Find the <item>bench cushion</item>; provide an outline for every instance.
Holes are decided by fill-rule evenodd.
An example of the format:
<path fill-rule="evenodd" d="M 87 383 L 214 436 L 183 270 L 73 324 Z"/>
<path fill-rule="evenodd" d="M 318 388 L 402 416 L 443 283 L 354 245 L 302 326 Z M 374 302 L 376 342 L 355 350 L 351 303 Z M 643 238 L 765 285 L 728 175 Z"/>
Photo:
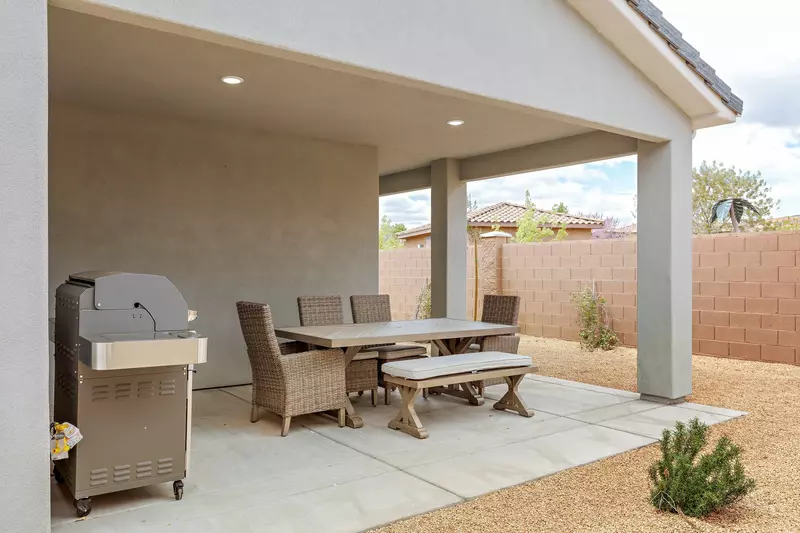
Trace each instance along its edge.
<path fill-rule="evenodd" d="M 414 359 L 386 363 L 381 366 L 383 373 L 393 376 L 413 380 L 421 380 L 450 375 L 513 367 L 533 366 L 531 358 L 527 356 L 497 352 L 479 352 L 463 354 Z"/>

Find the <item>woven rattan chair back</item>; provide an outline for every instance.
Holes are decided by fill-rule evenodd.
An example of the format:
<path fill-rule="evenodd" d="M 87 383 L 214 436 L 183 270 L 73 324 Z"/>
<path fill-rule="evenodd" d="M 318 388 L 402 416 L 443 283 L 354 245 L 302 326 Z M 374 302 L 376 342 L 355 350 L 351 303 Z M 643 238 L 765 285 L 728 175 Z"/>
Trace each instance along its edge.
<path fill-rule="evenodd" d="M 352 313 L 354 323 L 364 323 L 389 322 L 392 320 L 390 298 L 388 294 L 380 294 L 376 295 L 354 295 L 350 297 Z"/>
<path fill-rule="evenodd" d="M 297 298 L 298 307 L 300 322 L 301 326 L 314 326 L 335 325 L 344 324 L 342 301 L 341 296 L 302 296 Z"/>
<path fill-rule="evenodd" d="M 281 368 L 277 360 L 282 356 L 275 332 L 269 305 L 258 303 L 241 301 L 236 303 L 242 333 L 246 344 L 254 381 L 265 382 L 269 373 L 271 378 Z"/>
<path fill-rule="evenodd" d="M 492 295 L 485 295 L 483 300 L 482 321 L 491 323 L 509 325 L 517 325 L 519 316 L 520 296 Z"/>

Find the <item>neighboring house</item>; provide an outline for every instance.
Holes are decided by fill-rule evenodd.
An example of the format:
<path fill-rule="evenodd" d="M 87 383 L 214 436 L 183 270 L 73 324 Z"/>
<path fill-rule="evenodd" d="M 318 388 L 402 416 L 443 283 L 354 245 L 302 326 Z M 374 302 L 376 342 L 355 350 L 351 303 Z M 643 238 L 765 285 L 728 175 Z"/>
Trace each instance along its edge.
<path fill-rule="evenodd" d="M 508 202 L 502 202 L 471 211 L 467 215 L 467 225 L 484 228 L 487 233 L 496 225 L 503 231 L 512 235 L 516 235 L 519 220 L 527 210 L 524 205 Z M 592 239 L 592 230 L 603 228 L 604 224 L 602 220 L 538 209 L 534 209 L 537 218 L 543 217 L 542 227 L 550 228 L 556 233 L 561 227 L 565 227 L 568 234 L 567 239 L 572 240 Z M 429 247 L 431 242 L 431 224 L 425 224 L 400 233 L 396 236 L 404 240 L 404 248 L 422 248 Z"/>
<path fill-rule="evenodd" d="M 431 190 L 431 315 L 464 320 L 467 306 L 466 205 L 468 182 L 635 155 L 642 240 L 638 242 L 637 388 L 642 397 L 673 403 L 691 394 L 692 312 L 691 218 L 692 137 L 697 130 L 736 122 L 744 104 L 648 0 L 389 1 L 271 0 L 4 0 L 0 11 L 0 52 L 3 82 L 0 86 L 0 278 L 4 280 L 4 304 L 0 308 L 3 367 L 0 384 L 5 444 L 0 464 L 5 479 L 0 496 L 12 509 L 5 529 L 37 533 L 49 531 L 50 462 L 46 459 L 49 380 L 48 317 L 55 307 L 55 289 L 71 273 L 95 269 L 158 273 L 169 277 L 201 316 L 196 327 L 209 336 L 208 360 L 193 378 L 197 388 L 249 383 L 252 374 L 233 304 L 238 300 L 269 302 L 276 325 L 297 324 L 296 296 L 307 294 L 374 294 L 380 290 L 376 225 L 379 196 L 425 189 Z M 144 430 L 133 422 L 125 439 L 135 444 Z M 722 12 L 706 24 L 726 24 Z M 104 527 L 91 519 L 77 527 Z"/>
<path fill-rule="evenodd" d="M 637 226 L 636 222 L 634 222 L 626 225 L 613 227 L 609 229 L 594 230 L 592 233 L 592 237 L 596 239 L 619 238 L 634 236 L 637 234 Z"/>

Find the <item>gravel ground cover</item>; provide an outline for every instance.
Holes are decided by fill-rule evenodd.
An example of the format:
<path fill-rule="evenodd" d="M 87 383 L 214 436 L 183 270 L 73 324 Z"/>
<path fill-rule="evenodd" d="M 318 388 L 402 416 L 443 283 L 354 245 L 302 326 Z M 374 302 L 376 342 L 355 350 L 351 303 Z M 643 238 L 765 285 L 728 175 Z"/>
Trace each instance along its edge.
<path fill-rule="evenodd" d="M 750 412 L 748 416 L 710 427 L 709 442 L 714 443 L 724 433 L 743 448 L 743 458 L 747 474 L 756 480 L 757 489 L 732 508 L 702 520 L 657 511 L 648 503 L 647 467 L 659 456 L 656 444 L 477 498 L 468 502 L 391 524 L 378 530 L 384 533 L 464 532 L 793 532 L 800 530 L 800 367 L 795 366 L 695 356 L 693 362 L 694 393 L 688 401 Z M 520 352 L 534 357 L 543 375 L 634 391 L 636 386 L 636 350 L 619 348 L 609 352 L 585 352 L 574 342 L 523 336 Z"/>

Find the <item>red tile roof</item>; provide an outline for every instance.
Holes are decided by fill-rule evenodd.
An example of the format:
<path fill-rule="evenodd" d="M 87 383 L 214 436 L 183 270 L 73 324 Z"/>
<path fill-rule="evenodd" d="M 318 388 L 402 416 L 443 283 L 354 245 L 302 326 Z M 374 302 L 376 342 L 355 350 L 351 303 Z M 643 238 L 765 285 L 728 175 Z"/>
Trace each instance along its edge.
<path fill-rule="evenodd" d="M 467 218 L 469 225 L 490 227 L 496 224 L 503 226 L 516 226 L 526 209 L 524 205 L 507 202 L 502 202 L 468 212 Z M 543 227 L 560 228 L 563 224 L 568 228 L 600 229 L 605 225 L 602 220 L 538 209 L 534 208 L 536 216 L 544 216 Z M 397 236 L 402 239 L 414 236 L 430 233 L 432 224 L 425 224 L 400 233 Z"/>

